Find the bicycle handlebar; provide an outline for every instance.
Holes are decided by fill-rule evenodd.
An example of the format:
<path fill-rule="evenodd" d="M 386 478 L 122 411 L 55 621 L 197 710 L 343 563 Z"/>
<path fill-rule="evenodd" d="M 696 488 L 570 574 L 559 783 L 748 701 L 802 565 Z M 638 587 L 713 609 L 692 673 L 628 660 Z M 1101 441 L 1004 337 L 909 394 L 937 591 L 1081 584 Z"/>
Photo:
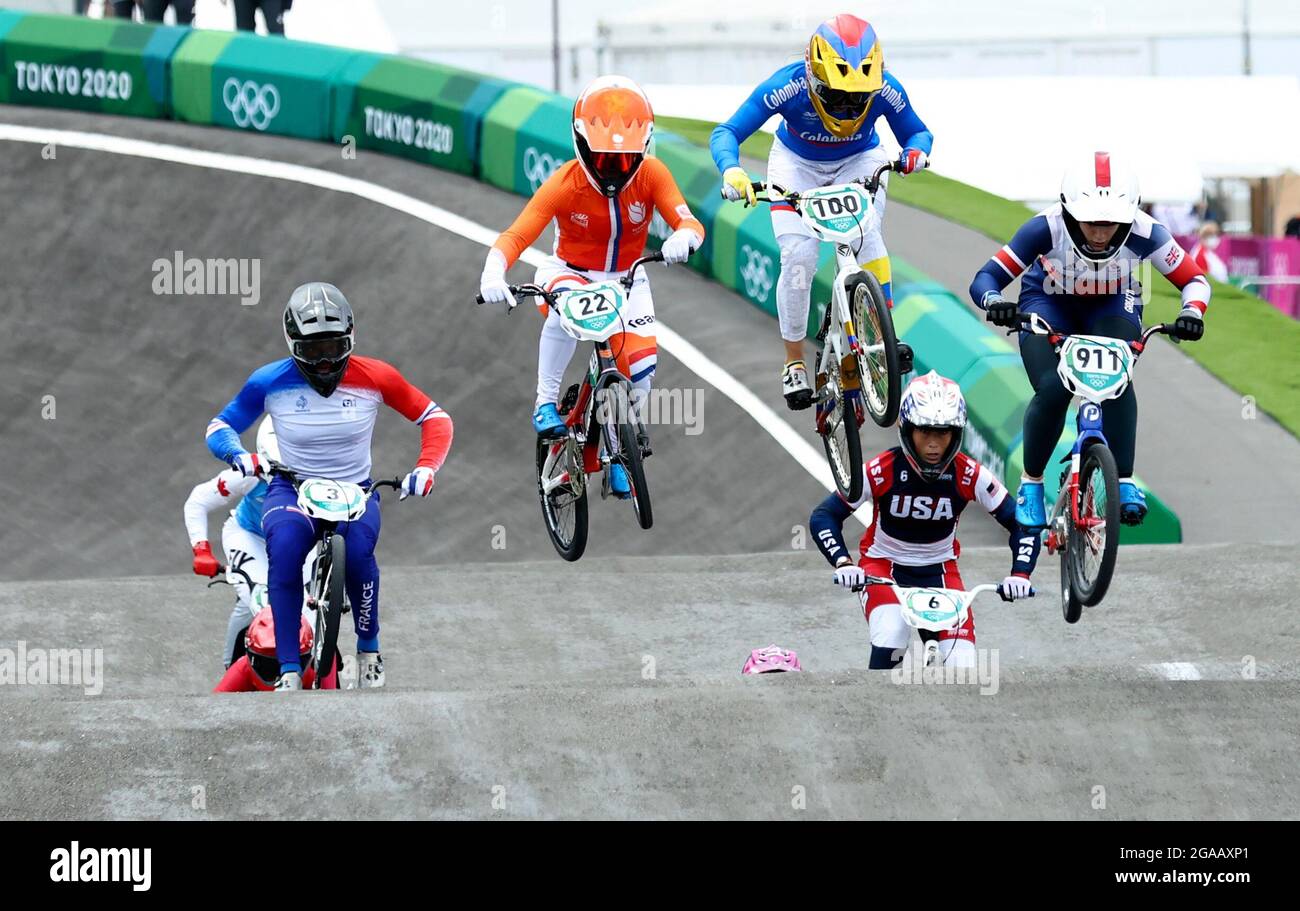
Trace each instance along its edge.
<path fill-rule="evenodd" d="M 1045 336 L 1053 347 L 1061 345 L 1073 333 L 1061 333 L 1056 330 L 1041 316 L 1035 313 L 1020 313 L 1018 317 L 1018 326 L 1008 330 L 1008 336 L 1022 326 L 1033 334 Z M 1126 340 L 1135 355 L 1140 355 L 1150 337 L 1155 334 L 1168 334 L 1174 343 L 1182 341 L 1173 334 L 1174 325 L 1162 323 L 1146 328 L 1138 340 Z"/>
<path fill-rule="evenodd" d="M 534 283 L 508 286 L 511 293 L 518 299 L 527 299 L 535 297 L 542 297 L 549 305 L 554 305 L 556 299 L 560 294 L 573 289 L 567 288 L 555 290 L 548 290 Z M 663 251 L 656 251 L 634 261 L 623 277 L 617 280 L 630 292 L 634 282 L 636 270 L 647 263 L 664 261 Z M 480 293 L 475 296 L 475 304 L 482 305 L 486 302 Z M 506 313 L 512 312 L 515 307 L 509 306 Z M 697 251 L 693 249 L 691 254 Z"/>
<path fill-rule="evenodd" d="M 852 591 L 859 592 L 872 585 L 888 585 L 892 587 L 903 588 L 911 587 L 899 585 L 895 580 L 885 577 L 879 577 L 868 575 L 863 586 L 852 586 Z M 966 590 L 966 594 L 971 595 L 971 602 L 979 594 L 990 591 L 995 592 L 1006 601 L 1001 583 L 985 583 Z M 1031 587 L 1029 597 L 1034 597 L 1037 590 Z"/>
<path fill-rule="evenodd" d="M 752 181 L 751 186 L 760 202 L 766 202 L 770 204 L 784 202 L 797 205 L 802 195 L 799 191 L 788 191 L 776 184 L 759 181 Z M 860 185 L 867 189 L 873 198 L 878 190 L 881 176 L 888 171 L 902 172 L 901 163 L 895 160 L 883 164 L 877 168 L 870 178 L 861 178 L 847 182 Z M 774 199 L 770 195 L 774 191 L 778 198 Z M 760 195 L 766 191 L 769 193 L 766 197 Z"/>

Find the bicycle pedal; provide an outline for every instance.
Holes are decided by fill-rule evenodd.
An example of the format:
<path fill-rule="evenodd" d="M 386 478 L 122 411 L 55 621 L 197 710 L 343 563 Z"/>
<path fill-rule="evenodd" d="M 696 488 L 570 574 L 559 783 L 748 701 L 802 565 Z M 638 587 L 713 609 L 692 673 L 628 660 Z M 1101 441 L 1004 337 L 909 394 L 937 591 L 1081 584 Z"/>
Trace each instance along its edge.
<path fill-rule="evenodd" d="M 648 457 L 653 454 L 648 434 L 641 432 L 637 434 L 637 442 L 643 459 Z"/>
<path fill-rule="evenodd" d="M 566 391 L 557 410 L 559 414 L 566 415 L 570 412 L 576 403 L 580 390 L 580 384 L 574 383 Z"/>

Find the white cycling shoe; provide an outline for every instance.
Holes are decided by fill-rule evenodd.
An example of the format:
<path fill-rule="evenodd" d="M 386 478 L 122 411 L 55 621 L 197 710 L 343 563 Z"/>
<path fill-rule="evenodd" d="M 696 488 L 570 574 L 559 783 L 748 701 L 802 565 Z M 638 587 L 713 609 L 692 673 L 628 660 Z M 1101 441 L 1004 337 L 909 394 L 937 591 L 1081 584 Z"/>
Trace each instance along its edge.
<path fill-rule="evenodd" d="M 382 688 L 385 684 L 385 673 L 381 654 L 377 652 L 357 652 L 357 688 Z"/>
<path fill-rule="evenodd" d="M 812 405 L 813 399 L 812 390 L 809 383 L 807 370 L 804 361 L 798 360 L 785 363 L 782 374 L 782 383 L 783 393 L 789 410 L 803 410 L 808 408 Z"/>
<path fill-rule="evenodd" d="M 295 691 L 302 690 L 302 685 L 301 674 L 294 672 L 283 673 L 277 681 L 275 687 L 275 691 Z"/>

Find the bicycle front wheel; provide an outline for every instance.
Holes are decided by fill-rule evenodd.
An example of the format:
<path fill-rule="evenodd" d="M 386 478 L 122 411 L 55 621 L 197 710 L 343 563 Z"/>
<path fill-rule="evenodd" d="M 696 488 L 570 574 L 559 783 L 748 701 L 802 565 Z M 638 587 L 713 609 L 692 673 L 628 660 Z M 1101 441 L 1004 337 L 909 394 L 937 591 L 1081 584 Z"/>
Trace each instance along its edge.
<path fill-rule="evenodd" d="M 319 560 L 309 593 L 316 605 L 315 638 L 313 644 L 312 663 L 315 674 L 314 688 L 320 689 L 324 677 L 328 675 L 336 660 L 338 635 L 345 592 L 345 541 L 342 536 L 335 534 L 330 537 L 327 553 Z"/>
<path fill-rule="evenodd" d="M 1094 442 L 1085 449 L 1081 463 L 1077 496 L 1079 520 L 1071 525 L 1068 550 L 1070 585 L 1076 599 L 1086 606 L 1095 606 L 1104 598 L 1113 575 L 1119 542 L 1120 510 L 1117 468 L 1113 455 L 1105 445 Z"/>
<path fill-rule="evenodd" d="M 900 370 L 897 342 L 890 311 L 882 288 L 875 276 L 864 271 L 850 279 L 847 288 L 854 327 L 863 350 L 860 362 L 865 369 L 861 370 L 862 393 L 867 411 L 875 423 L 882 427 L 892 426 L 898 418 L 902 378 Z"/>
<path fill-rule="evenodd" d="M 588 508 L 586 492 L 586 478 L 581 449 L 571 433 L 565 440 L 557 442 L 538 441 L 536 460 L 538 476 L 538 495 L 549 538 L 557 552 L 565 561 L 574 562 L 583 555 L 588 535 Z M 548 457 L 551 463 L 548 469 Z"/>

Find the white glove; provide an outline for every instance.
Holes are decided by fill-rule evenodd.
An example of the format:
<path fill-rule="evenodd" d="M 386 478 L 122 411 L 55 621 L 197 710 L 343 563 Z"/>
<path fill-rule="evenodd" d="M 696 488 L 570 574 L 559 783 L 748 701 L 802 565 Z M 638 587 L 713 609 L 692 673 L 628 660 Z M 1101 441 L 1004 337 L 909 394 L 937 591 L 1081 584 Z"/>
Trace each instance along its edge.
<path fill-rule="evenodd" d="M 662 245 L 661 250 L 665 265 L 684 263 L 698 247 L 702 241 L 696 232 L 688 228 L 677 229 Z"/>
<path fill-rule="evenodd" d="M 856 564 L 847 563 L 835 568 L 834 573 L 834 583 L 847 588 L 865 585 L 866 575 L 862 567 Z"/>
<path fill-rule="evenodd" d="M 486 303 L 494 304 L 507 303 L 511 310 L 517 305 L 517 301 L 510 290 L 508 283 L 505 279 L 505 263 L 503 255 L 494 248 L 489 253 L 480 280 L 480 295 Z"/>
<path fill-rule="evenodd" d="M 245 477 L 254 477 L 264 473 L 265 467 L 256 454 L 245 452 L 232 458 L 230 464 L 233 469 L 238 471 Z"/>
<path fill-rule="evenodd" d="M 1004 601 L 1014 601 L 1018 599 L 1029 597 L 1033 594 L 1029 578 L 1018 575 L 1009 575 L 1002 581 L 1000 594 Z"/>
<path fill-rule="evenodd" d="M 425 498 L 433 491 L 435 473 L 433 469 L 421 466 L 416 468 L 404 478 L 399 494 L 399 500 L 405 500 L 408 496 L 417 495 Z"/>

